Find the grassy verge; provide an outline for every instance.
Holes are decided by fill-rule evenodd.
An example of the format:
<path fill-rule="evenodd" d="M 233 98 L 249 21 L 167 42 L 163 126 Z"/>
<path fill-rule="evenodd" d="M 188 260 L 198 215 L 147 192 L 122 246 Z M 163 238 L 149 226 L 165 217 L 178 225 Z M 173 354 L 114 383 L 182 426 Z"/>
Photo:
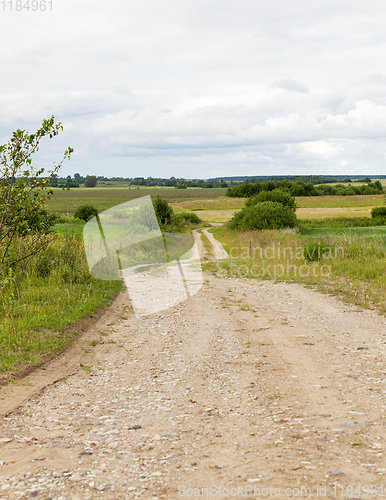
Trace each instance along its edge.
<path fill-rule="evenodd" d="M 261 231 L 239 232 L 223 226 L 212 229 L 215 236 L 223 245 L 231 257 L 230 261 L 222 261 L 206 264 L 205 267 L 222 276 L 295 281 L 309 285 L 315 285 L 321 290 L 340 294 L 347 300 L 364 307 L 375 307 L 382 313 L 386 313 L 386 241 L 382 236 L 375 234 L 362 235 L 354 233 L 350 234 L 332 235 L 313 242 L 298 233 L 291 231 Z"/>
<path fill-rule="evenodd" d="M 68 327 L 92 315 L 99 308 L 109 303 L 122 287 L 121 281 L 104 281 L 96 280 L 90 275 L 81 237 L 66 235 L 56 235 L 52 243 L 45 252 L 32 258 L 29 262 L 3 272 L 0 276 L 0 371 L 14 370 L 26 363 L 33 364 L 39 363 L 44 355 L 57 352 L 73 341 L 73 336 L 64 332 Z"/>
<path fill-rule="evenodd" d="M 211 257 L 212 255 L 212 246 L 209 240 L 206 235 L 202 232 L 201 233 L 201 240 L 205 249 L 207 253 L 207 257 Z"/>

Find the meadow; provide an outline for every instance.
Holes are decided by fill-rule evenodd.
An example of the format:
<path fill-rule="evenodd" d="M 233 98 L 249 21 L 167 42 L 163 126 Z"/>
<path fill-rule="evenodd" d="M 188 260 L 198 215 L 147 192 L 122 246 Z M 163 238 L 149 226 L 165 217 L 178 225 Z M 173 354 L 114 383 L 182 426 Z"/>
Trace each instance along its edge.
<path fill-rule="evenodd" d="M 153 188 L 139 187 L 109 187 L 100 186 L 93 188 L 87 188 L 83 187 L 64 190 L 57 188 L 53 188 L 54 194 L 47 204 L 48 209 L 53 212 L 74 214 L 78 206 L 85 204 L 89 204 L 94 206 L 101 212 L 119 204 L 132 200 L 136 198 L 150 195 L 153 197 L 159 196 L 165 199 L 170 203 L 174 203 L 184 201 L 206 199 L 214 199 L 225 195 L 226 189 L 218 188 L 200 188 L 178 189 L 171 187 L 157 187 Z"/>

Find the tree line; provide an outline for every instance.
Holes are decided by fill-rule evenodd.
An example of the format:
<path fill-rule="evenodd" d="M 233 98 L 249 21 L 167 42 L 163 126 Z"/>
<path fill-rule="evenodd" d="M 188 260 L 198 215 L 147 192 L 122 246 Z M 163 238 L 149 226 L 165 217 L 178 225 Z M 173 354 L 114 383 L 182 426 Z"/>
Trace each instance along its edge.
<path fill-rule="evenodd" d="M 344 186 L 343 184 L 329 185 L 315 185 L 311 182 L 293 181 L 285 179 L 283 180 L 262 182 L 246 183 L 241 184 L 228 188 L 225 196 L 247 198 L 256 195 L 261 192 L 266 191 L 272 191 L 276 189 L 280 189 L 295 197 L 304 196 L 343 196 L 364 195 L 383 194 L 384 192 L 381 182 L 378 180 L 374 182 L 368 182 L 362 185 L 352 185 Z"/>
<path fill-rule="evenodd" d="M 59 177 L 55 173 L 50 180 L 50 187 L 58 187 L 64 189 L 77 188 L 82 185 L 86 187 L 94 187 L 98 185 L 106 185 L 110 183 L 117 183 L 130 186 L 163 187 L 167 186 L 179 189 L 185 189 L 190 187 L 207 188 L 226 188 L 235 184 L 232 182 L 228 183 L 223 180 L 189 180 L 182 178 L 154 178 L 150 177 L 146 178 L 141 177 L 129 178 L 97 176 L 93 175 L 82 176 L 76 172 L 72 178 L 69 174 L 67 177 Z"/>

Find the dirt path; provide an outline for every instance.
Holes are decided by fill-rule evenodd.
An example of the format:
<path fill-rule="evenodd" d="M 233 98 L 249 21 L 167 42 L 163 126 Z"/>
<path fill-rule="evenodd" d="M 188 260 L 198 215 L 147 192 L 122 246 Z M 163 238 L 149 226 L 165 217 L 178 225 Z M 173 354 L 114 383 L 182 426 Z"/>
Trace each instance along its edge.
<path fill-rule="evenodd" d="M 212 248 L 213 254 L 215 259 L 229 259 L 229 255 L 228 254 L 225 250 L 222 245 L 219 241 L 215 239 L 214 235 L 206 230 L 208 229 L 203 229 L 203 233 L 206 235 L 212 246 Z"/>
<path fill-rule="evenodd" d="M 370 498 L 354 488 L 372 486 L 386 494 L 384 447 L 385 443 L 385 379 L 386 319 L 373 312 L 346 305 L 337 299 L 298 285 L 265 281 L 215 278 L 207 273 L 203 289 L 186 302 L 163 313 L 136 319 L 125 314 L 125 294 L 116 303 L 113 320 L 101 322 L 90 335 L 88 361 L 71 376 L 48 387 L 2 419 L 0 427 L 0 498 L 87 499 L 236 498 L 306 496 L 333 498 L 340 498 L 349 496 Z M 6 397 L 8 388 L 1 388 L 0 396 Z"/>

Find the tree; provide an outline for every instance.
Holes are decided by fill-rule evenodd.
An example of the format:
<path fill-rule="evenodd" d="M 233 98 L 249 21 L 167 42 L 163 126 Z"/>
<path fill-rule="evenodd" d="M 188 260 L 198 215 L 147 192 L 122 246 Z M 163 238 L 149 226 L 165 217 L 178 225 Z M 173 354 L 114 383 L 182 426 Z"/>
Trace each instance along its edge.
<path fill-rule="evenodd" d="M 52 191 L 49 187 L 51 178 L 58 172 L 65 159 L 70 159 L 73 149 L 69 147 L 64 153 L 63 158 L 60 163 L 47 172 L 48 176 L 42 177 L 45 169 L 35 169 L 32 164 L 32 157 L 39 149 L 41 140 L 47 136 L 51 138 L 57 135 L 63 128 L 61 123 L 55 124 L 53 115 L 49 120 L 43 120 L 41 128 L 35 133 L 31 134 L 19 129 L 13 133 L 12 138 L 5 144 L 0 146 L 0 269 L 26 259 L 42 250 L 49 241 L 49 229 L 52 224 L 44 208 L 46 200 L 50 198 Z M 14 243 L 19 236 L 25 241 L 16 251 Z"/>
<path fill-rule="evenodd" d="M 157 196 L 158 197 L 153 200 L 152 199 L 154 209 L 155 211 L 158 222 L 161 226 L 165 224 L 167 224 L 171 222 L 171 218 L 173 213 L 173 209 L 171 208 L 166 200 L 161 198 L 158 194 Z"/>
<path fill-rule="evenodd" d="M 98 215 L 98 210 L 94 207 L 90 205 L 81 205 L 83 206 L 78 207 L 74 215 L 75 218 L 78 218 L 85 221 L 86 222 L 90 220 L 93 217 Z"/>
<path fill-rule="evenodd" d="M 97 184 L 97 177 L 93 175 L 91 176 L 87 176 L 85 182 L 85 187 L 95 187 Z"/>

